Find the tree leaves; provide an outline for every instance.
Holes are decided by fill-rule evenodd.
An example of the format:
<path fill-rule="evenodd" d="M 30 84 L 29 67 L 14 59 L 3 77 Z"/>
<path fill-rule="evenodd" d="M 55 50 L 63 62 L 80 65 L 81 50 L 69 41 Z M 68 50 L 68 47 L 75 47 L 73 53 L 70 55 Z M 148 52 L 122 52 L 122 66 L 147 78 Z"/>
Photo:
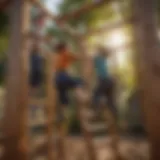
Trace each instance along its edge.
<path fill-rule="evenodd" d="M 2 12 L 0 12 L 0 33 L 1 35 L 4 31 L 5 33 L 8 28 L 8 18 L 7 14 L 6 14 Z"/>

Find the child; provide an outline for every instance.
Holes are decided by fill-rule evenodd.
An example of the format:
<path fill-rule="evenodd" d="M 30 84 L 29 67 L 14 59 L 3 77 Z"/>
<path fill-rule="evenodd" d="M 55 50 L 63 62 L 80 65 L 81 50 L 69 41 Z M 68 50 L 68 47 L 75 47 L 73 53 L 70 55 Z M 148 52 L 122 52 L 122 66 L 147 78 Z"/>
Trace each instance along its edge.
<path fill-rule="evenodd" d="M 108 52 L 105 48 L 101 47 L 99 47 L 97 53 L 97 54 L 94 59 L 94 66 L 97 78 L 98 78 L 97 84 L 94 97 L 95 101 L 96 106 L 97 105 L 100 103 L 100 99 L 103 97 L 106 97 L 107 99 L 108 105 L 115 115 L 117 111 L 116 111 L 114 95 L 114 84 L 113 80 L 110 75 L 108 69 Z"/>
<path fill-rule="evenodd" d="M 55 59 L 56 57 L 56 83 L 58 94 L 60 104 L 62 109 L 65 109 L 67 105 L 68 107 L 69 102 L 69 98 L 68 91 L 74 89 L 78 89 L 81 84 L 81 80 L 78 78 L 71 76 L 68 72 L 68 68 L 75 62 L 79 59 L 78 56 L 76 56 L 70 53 L 66 45 L 67 44 L 61 43 L 56 46 L 56 54 L 57 52 Z"/>
<path fill-rule="evenodd" d="M 39 48 L 37 44 L 34 44 L 33 48 L 31 52 L 30 59 L 30 76 L 29 74 L 30 78 L 30 89 L 31 95 L 36 96 L 38 92 L 38 88 L 41 84 L 42 83 L 43 71 L 43 60 L 40 54 L 39 53 Z M 35 118 L 37 109 L 38 109 L 36 105 L 32 105 L 34 106 L 31 106 L 32 110 L 32 117 Z"/>
<path fill-rule="evenodd" d="M 40 84 L 41 84 L 43 75 L 42 76 L 43 70 L 43 60 L 39 52 L 39 48 L 37 44 L 35 44 L 31 52 L 30 59 L 30 83 L 32 90 L 32 92 L 36 93 L 35 92 L 35 91 Z"/>

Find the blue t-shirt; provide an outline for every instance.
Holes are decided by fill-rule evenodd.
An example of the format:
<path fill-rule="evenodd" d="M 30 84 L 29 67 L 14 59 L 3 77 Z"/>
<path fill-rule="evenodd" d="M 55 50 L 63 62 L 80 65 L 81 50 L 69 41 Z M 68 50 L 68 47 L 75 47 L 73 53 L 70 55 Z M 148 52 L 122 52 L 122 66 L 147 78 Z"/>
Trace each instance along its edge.
<path fill-rule="evenodd" d="M 108 67 L 106 58 L 105 58 L 102 56 L 99 55 L 95 57 L 94 62 L 95 67 L 97 76 L 100 78 L 107 78 L 108 76 Z"/>

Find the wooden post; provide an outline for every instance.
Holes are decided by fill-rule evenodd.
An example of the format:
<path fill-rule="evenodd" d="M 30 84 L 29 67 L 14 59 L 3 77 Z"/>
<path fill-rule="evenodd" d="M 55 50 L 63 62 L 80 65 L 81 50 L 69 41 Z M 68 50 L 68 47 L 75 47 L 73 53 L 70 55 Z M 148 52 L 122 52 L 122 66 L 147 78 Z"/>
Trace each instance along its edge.
<path fill-rule="evenodd" d="M 81 111 L 84 109 L 82 108 L 88 107 L 85 105 L 89 105 L 89 103 L 85 103 L 81 101 L 79 101 L 77 111 L 78 117 L 80 121 L 82 132 L 83 133 L 86 145 L 87 153 L 88 151 L 89 160 L 97 160 L 97 157 L 93 140 L 91 132 L 86 127 L 86 123 L 85 123 L 83 115 Z M 75 39 L 77 42 L 79 49 L 81 56 L 82 56 L 81 65 L 82 66 L 81 71 L 83 81 L 85 81 L 86 85 L 86 89 L 88 92 L 90 99 L 91 100 L 92 89 L 92 85 L 90 81 L 90 79 L 92 72 L 90 59 L 89 59 L 85 49 L 85 45 L 83 40 L 82 42 L 79 38 L 78 40 L 75 36 Z M 87 71 L 86 69 L 87 67 Z"/>
<path fill-rule="evenodd" d="M 28 31 L 29 27 L 29 5 L 26 0 L 13 0 L 11 3 L 10 21 L 11 33 L 9 48 L 8 61 L 7 85 L 7 90 L 5 110 L 3 124 L 3 130 L 4 138 L 3 143 L 4 149 L 4 153 L 2 157 L 3 160 L 14 160 L 12 159 L 21 160 L 28 160 L 28 151 L 27 147 L 30 146 L 27 144 L 28 140 L 27 131 L 28 99 L 28 82 L 27 71 L 24 65 L 24 59 L 28 51 L 26 40 L 24 38 L 24 34 Z"/>
<path fill-rule="evenodd" d="M 158 41 L 158 32 L 156 20 L 156 9 L 157 3 L 156 5 L 157 0 L 133 0 L 133 10 L 135 18 L 137 23 L 134 24 L 134 34 L 136 42 L 137 52 L 136 56 L 137 64 L 138 79 L 141 98 L 141 103 L 143 111 L 145 123 L 145 126 L 148 133 L 148 137 L 150 141 L 151 147 L 151 160 L 156 160 L 160 159 L 160 115 L 159 117 L 160 109 L 160 63 L 159 58 L 160 60 L 159 53 L 160 53 Z"/>
<path fill-rule="evenodd" d="M 111 138 L 111 142 L 110 144 L 114 154 L 115 160 L 122 160 L 122 159 L 119 149 L 120 136 L 119 135 L 117 122 L 115 116 L 114 117 L 113 113 L 105 103 L 103 106 L 103 109 L 104 117 L 106 124 L 106 128 L 108 128 L 108 134 Z"/>
<path fill-rule="evenodd" d="M 56 112 L 56 95 L 56 91 L 55 89 L 54 78 L 56 76 L 52 75 L 54 74 L 53 67 L 54 69 L 53 62 L 53 57 L 52 53 L 48 53 L 50 54 L 47 54 L 47 69 L 46 67 L 47 73 L 46 87 L 47 91 L 46 105 L 47 117 L 47 136 L 48 156 L 48 160 L 53 160 L 55 155 L 54 154 L 56 153 L 53 153 L 53 131 L 55 131 L 55 129 L 53 125 L 55 124 Z"/>

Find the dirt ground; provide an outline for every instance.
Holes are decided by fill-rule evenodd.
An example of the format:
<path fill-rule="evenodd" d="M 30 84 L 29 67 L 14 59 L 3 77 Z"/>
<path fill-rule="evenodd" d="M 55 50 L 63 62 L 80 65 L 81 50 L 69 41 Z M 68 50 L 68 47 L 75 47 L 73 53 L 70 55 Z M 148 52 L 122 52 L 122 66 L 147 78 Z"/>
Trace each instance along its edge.
<path fill-rule="evenodd" d="M 138 139 L 134 139 L 122 138 L 119 145 L 119 151 L 123 160 L 148 160 L 149 158 L 149 146 L 146 140 Z M 85 146 L 85 142 L 83 138 L 77 137 L 71 137 L 66 140 L 66 150 L 67 160 L 88 160 L 87 148 Z M 115 160 L 114 155 L 114 153 L 110 146 L 110 140 L 111 139 L 102 137 L 100 138 L 95 138 L 94 141 L 95 151 L 96 149 L 97 160 Z M 40 155 L 37 157 L 32 159 L 37 160 L 46 160 L 45 156 Z M 46 148 L 42 148 L 44 149 L 44 150 L 40 152 L 42 153 Z"/>

